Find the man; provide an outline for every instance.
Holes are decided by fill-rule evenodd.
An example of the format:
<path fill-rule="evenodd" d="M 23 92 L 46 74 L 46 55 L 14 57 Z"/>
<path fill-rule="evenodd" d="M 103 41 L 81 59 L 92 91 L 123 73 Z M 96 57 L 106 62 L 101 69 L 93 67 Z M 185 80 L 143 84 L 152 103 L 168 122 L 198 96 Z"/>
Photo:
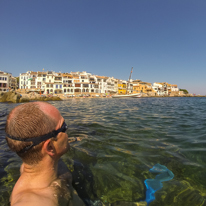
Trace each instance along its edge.
<path fill-rule="evenodd" d="M 69 149 L 68 136 L 66 132 L 67 128 L 66 124 L 63 118 L 55 107 L 45 102 L 33 102 L 20 105 L 13 109 L 7 117 L 6 130 L 6 139 L 9 147 L 19 155 L 23 161 L 20 171 L 21 175 L 18 180 L 13 189 L 10 199 L 11 206 L 55 206 L 59 205 L 80 206 L 84 205 L 84 204 L 75 191 L 72 186 L 72 177 L 65 164 L 60 159 L 61 156 L 66 153 Z"/>

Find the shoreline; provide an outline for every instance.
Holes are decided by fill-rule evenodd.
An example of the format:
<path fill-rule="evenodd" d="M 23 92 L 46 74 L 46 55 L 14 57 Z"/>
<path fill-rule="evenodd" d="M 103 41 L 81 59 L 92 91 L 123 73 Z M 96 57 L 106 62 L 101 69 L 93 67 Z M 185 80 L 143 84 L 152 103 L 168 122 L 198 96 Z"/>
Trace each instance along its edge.
<path fill-rule="evenodd" d="M 23 93 L 15 92 L 16 91 L 11 91 L 9 92 L 1 93 L 0 98 L 0 102 L 7 102 L 20 103 L 34 101 L 65 101 L 71 99 L 77 99 L 86 98 L 84 99 L 90 98 L 88 99 L 97 98 L 112 98 L 112 97 L 111 93 L 110 95 L 95 94 L 84 96 L 81 94 L 73 95 L 57 94 L 53 95 L 32 93 L 27 94 Z M 163 96 L 149 96 L 145 94 L 144 94 L 139 98 L 165 98 L 170 97 L 168 98 L 183 97 L 181 98 L 188 97 L 206 97 L 206 95 L 195 95 L 195 96 L 190 94 L 188 95 L 177 95 L 171 96 L 167 95 Z M 134 99 L 134 97 L 123 97 L 121 98 L 118 99 L 126 98 L 130 98 Z"/>
<path fill-rule="evenodd" d="M 175 97 L 182 98 L 189 97 L 193 98 L 198 97 L 198 98 L 202 97 L 206 97 L 206 95 L 204 96 L 200 95 L 202 96 L 145 96 L 138 98 L 133 98 L 129 97 L 129 98 L 128 97 L 116 98 L 114 99 L 127 99 L 125 98 L 129 99 L 135 99 L 148 98 L 177 98 Z M 64 101 L 65 101 L 73 99 L 95 99 L 102 98 L 100 99 L 112 98 L 112 96 L 110 97 L 67 97 L 69 98 L 65 97 L 59 97 Z"/>
<path fill-rule="evenodd" d="M 26 98 L 32 101 L 32 100 L 36 100 L 36 99 L 44 97 L 47 98 L 57 97 L 61 99 L 61 100 L 78 99 L 87 99 L 87 98 L 91 99 L 96 98 L 94 99 L 99 98 L 112 98 L 112 95 L 104 96 L 101 95 L 97 96 L 93 95 L 95 96 L 87 96 L 89 97 L 83 96 L 84 97 L 78 96 L 71 96 L 69 97 L 68 95 L 66 96 L 63 94 L 50 95 L 46 95 L 42 94 L 43 95 L 37 94 L 36 94 L 32 96 L 28 94 L 21 94 L 22 96 L 22 98 Z M 168 96 L 150 96 L 144 95 L 141 97 L 139 98 L 165 98 L 170 97 L 168 98 L 177 97 L 206 97 L 206 95 L 184 95 L 172 96 L 166 95 Z M 128 97 L 124 97 L 122 98 L 126 98 Z"/>

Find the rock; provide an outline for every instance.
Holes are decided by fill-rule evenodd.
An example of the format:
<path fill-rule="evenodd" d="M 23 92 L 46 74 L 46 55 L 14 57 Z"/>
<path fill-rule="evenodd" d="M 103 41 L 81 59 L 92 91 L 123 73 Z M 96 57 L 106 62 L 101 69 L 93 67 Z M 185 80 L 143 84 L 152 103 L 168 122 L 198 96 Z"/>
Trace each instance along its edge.
<path fill-rule="evenodd" d="M 20 98 L 21 98 L 20 94 L 17 93 L 13 91 L 8 91 L 10 92 L 1 93 L 0 98 L 0 102 L 7 102 L 18 103 L 20 102 Z"/>
<path fill-rule="evenodd" d="M 205 190 L 199 190 L 191 185 L 190 184 L 190 183 L 184 180 L 180 181 L 172 180 L 165 183 L 164 184 L 163 189 L 156 192 L 155 195 L 156 199 L 152 202 L 151 201 L 150 206 L 162 205 L 173 206 L 181 206 L 185 205 L 192 206 L 196 206 L 205 205 L 206 198 L 205 195 Z"/>
<path fill-rule="evenodd" d="M 27 97 L 23 97 L 19 99 L 21 100 L 18 102 L 22 103 L 25 102 L 29 102 L 31 100 Z"/>
<path fill-rule="evenodd" d="M 60 97 L 54 96 L 49 97 L 45 96 L 41 96 L 29 97 L 26 95 L 22 96 L 22 95 L 13 91 L 8 91 L 10 92 L 0 93 L 0 102 L 6 102 L 19 103 L 33 101 L 61 101 L 62 99 Z"/>
<path fill-rule="evenodd" d="M 119 161 L 116 161 L 116 163 L 111 162 L 112 163 L 106 163 L 102 164 L 100 159 L 99 163 L 97 162 L 91 169 L 94 179 L 94 189 L 96 192 L 97 197 L 104 203 L 107 202 L 107 203 L 124 202 L 138 202 L 145 199 L 145 186 L 143 182 L 140 178 L 142 176 L 136 177 L 135 172 L 130 170 L 125 167 L 124 173 L 121 169 L 122 163 L 122 162 L 117 163 Z"/>
<path fill-rule="evenodd" d="M 43 96 L 39 96 L 41 97 L 37 97 L 33 100 L 38 101 L 61 101 L 62 99 L 56 96 L 49 97 Z"/>

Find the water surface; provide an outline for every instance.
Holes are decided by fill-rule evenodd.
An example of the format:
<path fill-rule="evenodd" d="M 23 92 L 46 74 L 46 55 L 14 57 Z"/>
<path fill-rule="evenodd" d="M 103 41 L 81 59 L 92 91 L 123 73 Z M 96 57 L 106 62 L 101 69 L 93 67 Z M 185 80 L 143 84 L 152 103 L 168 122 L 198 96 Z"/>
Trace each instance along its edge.
<path fill-rule="evenodd" d="M 155 178 L 155 174 L 150 173 L 148 170 L 158 163 L 165 166 L 174 173 L 174 177 L 171 181 L 163 182 L 163 187 L 155 193 L 155 199 L 149 206 L 170 205 L 191 205 L 195 206 L 206 205 L 206 104 L 206 98 L 149 98 L 127 99 L 117 99 L 105 98 L 89 99 L 70 99 L 66 101 L 50 103 L 59 109 L 69 127 L 68 136 L 80 136 L 84 140 L 72 144 L 71 150 L 63 156 L 63 160 L 74 173 L 74 185 L 82 198 L 92 205 L 92 201 L 99 200 L 106 205 L 117 202 L 121 205 L 143 201 L 145 198 L 146 189 L 144 183 L 144 179 L 151 179 Z M 8 149 L 4 138 L 5 134 L 4 131 L 6 116 L 0 117 L 0 201 L 3 205 L 7 205 L 10 193 L 12 188 L 19 176 L 19 168 L 21 161 L 17 156 Z M 0 112 L 7 110 L 9 111 L 18 104 L 12 104 L 0 103 Z M 74 165 L 70 164 L 73 160 Z"/>

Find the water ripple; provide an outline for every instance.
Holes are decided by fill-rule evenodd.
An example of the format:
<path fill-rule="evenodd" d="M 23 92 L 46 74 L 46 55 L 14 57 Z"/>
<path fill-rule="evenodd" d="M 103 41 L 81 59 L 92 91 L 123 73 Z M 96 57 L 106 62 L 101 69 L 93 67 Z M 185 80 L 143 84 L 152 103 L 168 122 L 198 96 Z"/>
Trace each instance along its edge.
<path fill-rule="evenodd" d="M 94 179 L 89 183 L 85 179 L 82 184 L 87 189 L 92 187 L 91 191 L 96 191 L 96 193 L 87 193 L 92 200 L 94 196 L 104 202 L 109 202 L 120 201 L 119 205 L 125 205 L 121 202 L 137 202 L 145 198 L 145 188 L 143 183 L 145 179 L 152 179 L 153 177 L 149 170 L 154 165 L 158 163 L 165 166 L 174 173 L 175 177 L 172 181 L 165 182 L 163 188 L 156 193 L 156 200 L 151 203 L 151 205 L 190 205 L 191 201 L 190 196 L 199 197 L 192 200 L 192 205 L 201 205 L 205 201 L 206 185 L 205 171 L 206 163 L 206 98 L 157 98 L 123 99 L 88 99 L 71 99 L 67 101 L 59 102 L 50 102 L 59 109 L 69 127 L 68 136 L 79 136 L 84 139 L 80 142 L 73 143 L 70 151 L 64 158 L 71 158 L 82 163 L 87 167 Z M 1 177 L 5 177 L 5 172 L 2 171 L 6 164 L 6 157 L 11 157 L 11 152 L 5 150 L 5 140 L 0 143 L 1 148 L 4 148 L 1 152 Z M 5 117 L 0 117 L 0 133 L 3 137 L 3 129 L 5 126 Z M 8 109 L 9 112 L 15 105 L 10 105 L 2 104 L 1 111 Z"/>

